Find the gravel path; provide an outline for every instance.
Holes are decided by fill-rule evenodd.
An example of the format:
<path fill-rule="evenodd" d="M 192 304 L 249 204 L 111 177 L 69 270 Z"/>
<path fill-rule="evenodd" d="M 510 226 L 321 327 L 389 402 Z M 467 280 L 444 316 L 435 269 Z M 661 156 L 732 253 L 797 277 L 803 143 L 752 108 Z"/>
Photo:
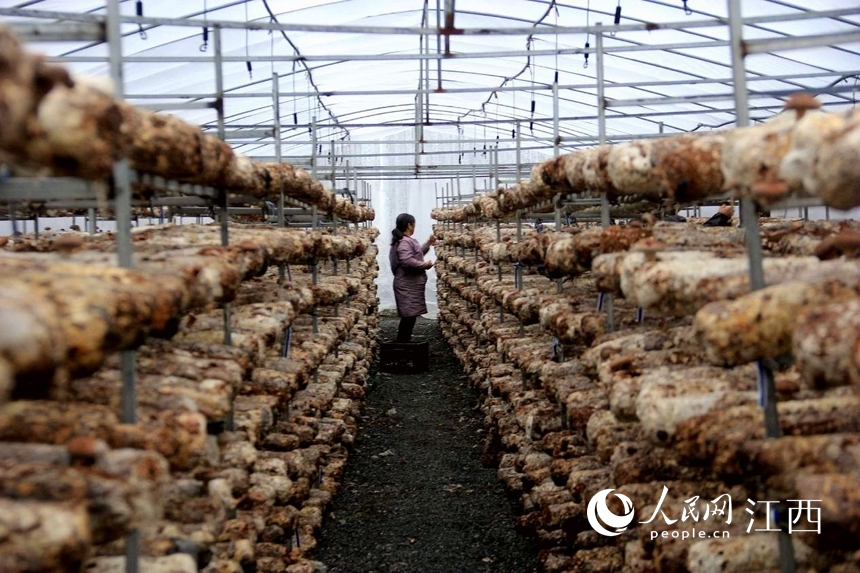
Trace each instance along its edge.
<path fill-rule="evenodd" d="M 420 375 L 397 375 L 378 373 L 371 377 L 370 389 L 354 450 L 348 461 L 343 490 L 331 507 L 324 526 L 316 558 L 327 564 L 331 573 L 376 572 L 408 573 L 421 572 L 530 572 L 538 570 L 537 550 L 514 530 L 515 505 L 506 495 L 494 469 L 481 466 L 483 415 L 475 407 L 477 398 L 443 339 L 435 321 L 420 319 L 415 329 L 415 340 L 430 340 L 431 371 Z M 395 337 L 397 319 L 383 319 L 383 336 L 388 341 Z"/>

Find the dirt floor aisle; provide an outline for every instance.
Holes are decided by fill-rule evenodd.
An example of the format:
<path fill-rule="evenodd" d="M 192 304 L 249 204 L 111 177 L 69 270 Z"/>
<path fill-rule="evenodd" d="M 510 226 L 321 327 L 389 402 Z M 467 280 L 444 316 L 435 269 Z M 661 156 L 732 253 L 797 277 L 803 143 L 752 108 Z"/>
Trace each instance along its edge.
<path fill-rule="evenodd" d="M 373 378 L 354 451 L 348 460 L 343 490 L 330 508 L 316 557 L 327 565 L 332 573 L 359 572 L 529 572 L 538 570 L 536 550 L 514 530 L 515 507 L 497 480 L 495 469 L 483 467 L 480 461 L 484 431 L 481 412 L 475 409 L 476 397 L 434 321 L 419 319 L 414 339 L 430 341 L 430 372 L 412 376 L 377 373 Z M 383 320 L 384 340 L 392 340 L 396 332 L 397 319 Z"/>

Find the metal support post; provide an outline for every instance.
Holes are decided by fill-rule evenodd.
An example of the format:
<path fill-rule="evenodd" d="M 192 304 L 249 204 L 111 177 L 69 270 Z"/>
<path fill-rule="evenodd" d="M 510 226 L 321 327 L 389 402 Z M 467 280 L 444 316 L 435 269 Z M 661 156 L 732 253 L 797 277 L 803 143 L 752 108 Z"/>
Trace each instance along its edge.
<path fill-rule="evenodd" d="M 279 78 L 277 73 L 273 71 L 272 78 L 273 116 L 274 120 L 273 124 L 274 148 L 276 162 L 280 163 L 282 158 L 281 126 L 280 119 L 280 113 Z M 279 197 L 277 219 L 278 226 L 285 226 L 284 208 L 285 198 L 284 190 L 282 187 L 279 191 Z"/>
<path fill-rule="evenodd" d="M 601 29 L 595 34 L 596 56 L 597 101 L 599 144 L 603 146 L 606 142 L 606 116 L 605 112 L 606 106 L 604 91 L 605 87 L 604 70 L 603 33 Z M 607 316 L 607 326 L 609 331 L 615 331 L 614 301 L 612 294 L 607 293 L 604 298 L 604 305 Z M 601 195 L 601 223 L 604 229 L 610 225 L 610 208 L 607 195 L 604 191 Z M 597 25 L 602 26 L 598 21 Z"/>
<path fill-rule="evenodd" d="M 737 127 L 744 127 L 749 124 L 748 103 L 744 57 L 740 0 L 728 0 L 730 39 Z M 743 198 L 740 203 L 742 220 L 745 231 L 749 262 L 751 290 L 764 288 L 763 256 L 758 218 L 753 201 L 749 198 Z M 761 403 L 764 410 L 765 432 L 768 438 L 780 437 L 780 433 L 773 372 L 769 367 L 759 361 L 759 376 Z M 777 534 L 780 559 L 780 569 L 782 573 L 792 573 L 796 570 L 793 545 L 789 533 L 781 528 Z"/>
<path fill-rule="evenodd" d="M 333 139 L 330 143 L 330 173 L 331 189 L 334 194 L 337 194 L 336 179 L 336 161 L 335 146 L 335 142 Z"/>
<path fill-rule="evenodd" d="M 118 261 L 119 266 L 128 268 L 132 267 L 131 215 L 131 178 L 128 160 L 124 159 L 114 164 L 112 173 L 115 199 Z M 117 97 L 122 98 L 124 94 L 124 86 L 122 68 L 122 43 L 119 0 L 108 0 L 107 7 L 106 33 L 108 42 L 109 58 L 109 66 Z M 122 390 L 121 399 L 123 423 L 131 424 L 136 422 L 135 362 L 135 351 L 121 351 L 120 360 L 122 379 Z M 125 542 L 125 573 L 139 573 L 139 532 L 135 529 L 127 534 Z M 95 210 L 91 210 L 92 219 L 91 232 L 95 231 Z"/>
<path fill-rule="evenodd" d="M 558 158 L 560 151 L 559 118 L 559 90 L 557 77 L 552 86 L 553 108 L 553 157 Z M 561 228 L 561 211 L 560 207 L 561 195 L 557 193 L 554 197 L 554 223 L 555 231 L 559 232 Z M 563 291 L 563 279 L 559 277 L 556 281 L 557 293 L 561 294 Z"/>

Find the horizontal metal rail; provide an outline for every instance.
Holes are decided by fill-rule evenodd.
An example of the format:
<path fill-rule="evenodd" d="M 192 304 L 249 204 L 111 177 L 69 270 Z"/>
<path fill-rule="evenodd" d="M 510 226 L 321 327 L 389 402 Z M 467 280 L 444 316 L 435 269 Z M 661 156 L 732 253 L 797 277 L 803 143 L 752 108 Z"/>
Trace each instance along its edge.
<path fill-rule="evenodd" d="M 440 93 L 436 88 L 424 89 L 356 90 L 333 90 L 317 92 L 306 91 L 280 92 L 280 97 L 315 97 L 319 95 L 324 97 L 343 96 L 394 95 L 475 93 L 530 92 L 552 91 L 552 84 L 537 84 L 533 85 L 483 86 L 463 88 L 446 88 Z M 710 79 L 692 79 L 686 80 L 661 80 L 641 82 L 622 82 L 607 84 L 605 89 L 652 87 L 680 85 L 719 84 L 731 83 L 732 78 Z M 833 71 L 750 77 L 747 82 L 763 81 L 812 79 L 826 77 L 836 77 L 843 78 L 857 75 L 858 71 Z M 128 100 L 142 99 L 210 99 L 215 97 L 215 93 L 171 93 L 167 94 L 126 94 Z M 271 92 L 225 92 L 224 97 L 229 99 L 238 98 L 271 98 Z M 559 84 L 559 90 L 585 90 L 598 88 L 596 83 L 584 83 L 580 84 Z"/>
<path fill-rule="evenodd" d="M 554 122 L 554 117 L 511 117 L 502 119 L 492 119 L 466 120 L 457 121 L 453 120 L 437 120 L 425 121 L 424 125 L 429 127 L 438 126 L 492 125 L 502 124 L 511 125 L 517 121 L 532 122 L 537 124 Z M 692 115 L 735 114 L 734 107 L 727 108 L 646 112 L 631 114 L 615 114 L 606 116 L 607 121 L 612 120 L 628 120 L 646 117 L 658 117 Z M 343 122 L 336 124 L 316 124 L 318 129 L 336 129 L 340 127 L 356 128 L 363 127 L 412 127 L 414 122 L 398 121 L 394 122 L 368 122 L 364 123 L 354 122 Z M 598 116 L 594 115 L 570 116 L 559 117 L 559 121 L 596 121 Z M 778 109 L 783 104 L 777 105 L 751 106 L 749 111 L 760 111 Z M 822 106 L 835 105 L 845 105 L 847 102 L 822 102 Z M 310 125 L 302 123 L 290 127 L 307 129 Z"/>
<path fill-rule="evenodd" d="M 651 31 L 663 29 L 680 30 L 721 26 L 728 23 L 728 18 L 715 18 L 657 23 L 649 22 L 608 26 L 599 25 L 583 26 L 538 26 L 491 28 L 400 27 L 306 24 L 260 20 L 251 22 L 189 18 L 169 18 L 124 15 L 120 16 L 121 22 L 153 26 L 173 26 L 198 28 L 206 26 L 233 29 L 293 32 L 315 32 L 345 34 L 368 34 L 442 36 L 483 36 L 492 35 L 515 36 L 603 34 L 612 34 L 630 31 Z M 103 22 L 105 17 L 99 14 L 38 10 L 19 8 L 0 8 L 0 16 L 9 16 L 29 18 L 39 18 L 77 22 Z M 857 7 L 816 12 L 796 12 L 743 18 L 745 25 L 848 16 L 858 14 Z"/>
<path fill-rule="evenodd" d="M 855 42 L 860 42 L 860 31 L 804 36 L 795 36 L 754 40 L 747 40 L 742 43 L 746 54 L 761 53 L 826 46 Z"/>
<path fill-rule="evenodd" d="M 18 36 L 29 42 L 52 42 L 79 41 L 102 42 L 106 41 L 106 32 L 104 24 L 99 22 L 83 22 L 49 23 L 35 22 L 29 23 L 14 22 L 10 26 Z M 103 56 L 100 61 L 107 62 L 109 56 Z"/>
<path fill-rule="evenodd" d="M 606 99 L 606 107 L 644 106 L 721 101 L 731 101 L 734 96 L 732 92 L 722 94 L 704 94 L 676 97 L 661 97 L 617 100 Z M 813 95 L 823 95 L 852 92 L 857 89 L 852 85 L 837 85 L 821 88 L 808 88 L 802 91 Z M 792 90 L 774 90 L 762 92 L 748 92 L 748 99 L 775 98 L 788 97 L 802 90 L 794 89 Z"/>

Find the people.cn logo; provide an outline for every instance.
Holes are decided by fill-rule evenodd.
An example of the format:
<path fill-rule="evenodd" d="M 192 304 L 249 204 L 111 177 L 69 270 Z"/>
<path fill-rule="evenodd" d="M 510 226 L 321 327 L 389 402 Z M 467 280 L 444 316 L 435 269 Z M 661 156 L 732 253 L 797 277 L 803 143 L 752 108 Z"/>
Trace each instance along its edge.
<path fill-rule="evenodd" d="M 599 492 L 592 497 L 587 507 L 587 517 L 588 521 L 594 530 L 603 535 L 608 536 L 617 536 L 621 534 L 633 520 L 634 516 L 634 511 L 632 501 L 626 496 L 619 493 L 614 495 L 622 502 L 625 514 L 620 516 L 613 513 L 607 506 L 607 496 L 615 490 L 607 489 Z M 610 529 L 605 528 L 602 524 L 606 524 Z"/>

